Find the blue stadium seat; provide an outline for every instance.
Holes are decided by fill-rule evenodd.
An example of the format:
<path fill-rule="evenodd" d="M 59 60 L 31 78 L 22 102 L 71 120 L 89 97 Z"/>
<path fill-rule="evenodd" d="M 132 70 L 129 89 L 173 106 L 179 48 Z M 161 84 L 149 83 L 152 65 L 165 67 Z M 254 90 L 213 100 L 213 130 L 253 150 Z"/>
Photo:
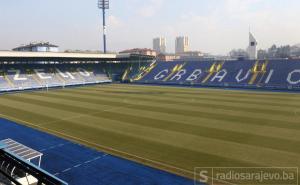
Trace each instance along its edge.
<path fill-rule="evenodd" d="M 163 84 L 164 85 L 185 85 L 204 86 L 215 87 L 248 88 L 278 89 L 283 90 L 300 90 L 300 61 L 292 60 L 266 60 L 264 61 L 196 61 L 186 62 L 182 61 L 172 62 L 157 62 L 154 68 L 149 72 L 140 78 L 133 80 L 136 83 Z"/>

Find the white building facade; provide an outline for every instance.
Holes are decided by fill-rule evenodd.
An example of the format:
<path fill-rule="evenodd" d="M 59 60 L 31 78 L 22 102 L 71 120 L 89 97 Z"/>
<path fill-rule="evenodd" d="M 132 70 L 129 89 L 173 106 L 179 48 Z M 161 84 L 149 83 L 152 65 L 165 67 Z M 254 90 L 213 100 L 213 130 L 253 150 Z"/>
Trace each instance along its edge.
<path fill-rule="evenodd" d="M 166 38 L 162 37 L 157 37 L 159 38 L 154 38 L 153 41 L 153 50 L 154 50 L 158 53 L 166 53 Z"/>
<path fill-rule="evenodd" d="M 188 37 L 182 36 L 181 37 L 177 37 L 175 43 L 175 53 L 177 54 L 181 54 L 189 51 L 189 45 L 190 47 L 189 39 Z"/>
<path fill-rule="evenodd" d="M 250 60 L 256 60 L 257 58 L 257 44 L 258 44 L 255 38 L 252 33 L 249 33 L 249 45 L 247 49 L 247 50 L 249 57 Z"/>

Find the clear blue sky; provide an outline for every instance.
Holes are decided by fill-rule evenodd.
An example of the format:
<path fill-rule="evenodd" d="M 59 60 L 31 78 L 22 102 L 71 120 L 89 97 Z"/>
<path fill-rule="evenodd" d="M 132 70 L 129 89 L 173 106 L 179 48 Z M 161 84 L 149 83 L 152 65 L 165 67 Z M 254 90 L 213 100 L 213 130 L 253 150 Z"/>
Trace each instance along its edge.
<path fill-rule="evenodd" d="M 300 42 L 300 18 L 299 14 L 300 0 L 295 0 L 110 0 L 110 9 L 108 13 L 108 49 L 114 51 L 136 47 L 152 47 L 152 37 L 163 36 L 167 38 L 169 51 L 174 51 L 174 40 L 177 35 L 185 35 L 190 37 L 191 49 L 218 54 L 224 54 L 233 48 L 246 48 L 247 43 L 249 26 L 259 42 L 259 47 L 265 48 L 274 43 L 279 44 L 295 44 Z M 100 11 L 96 8 L 97 0 L 0 0 L 0 50 L 10 49 L 16 46 L 34 41 L 47 41 L 60 45 L 62 49 L 85 49 L 96 50 L 100 48 L 101 30 L 101 22 Z"/>

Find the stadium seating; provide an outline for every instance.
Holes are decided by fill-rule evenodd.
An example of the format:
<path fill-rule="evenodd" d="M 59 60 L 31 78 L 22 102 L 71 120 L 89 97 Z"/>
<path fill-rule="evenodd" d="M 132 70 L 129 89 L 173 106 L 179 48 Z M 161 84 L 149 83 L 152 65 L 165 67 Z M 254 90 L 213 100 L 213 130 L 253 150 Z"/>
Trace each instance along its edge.
<path fill-rule="evenodd" d="M 176 85 L 185 85 L 219 87 L 242 88 L 255 88 L 289 90 L 300 90 L 300 61 L 292 60 L 267 60 L 265 61 L 203 61 L 195 62 L 197 61 L 186 62 L 182 61 L 174 62 L 157 62 L 151 69 L 151 66 L 139 72 L 139 78 L 133 79 L 134 83 L 153 84 Z"/>
<path fill-rule="evenodd" d="M 154 63 L 150 63 L 146 62 L 147 63 L 143 63 L 133 64 L 129 66 L 125 69 L 124 70 L 122 77 L 122 81 L 125 82 L 123 81 L 131 82 L 133 78 L 134 79 L 140 79 L 143 75 L 147 73 L 148 70 L 150 70 L 155 67 L 155 61 Z"/>
<path fill-rule="evenodd" d="M 107 83 L 111 82 L 106 73 L 100 69 L 95 66 L 69 65 L 59 65 L 55 66 L 39 65 L 29 65 L 25 66 L 15 65 L 10 65 L 0 70 L 0 92 L 7 91 L 21 90 L 42 88 L 55 87 L 62 87 L 67 86 L 88 84 Z"/>
<path fill-rule="evenodd" d="M 300 90 L 300 61 L 294 60 L 266 60 L 264 61 L 185 61 L 167 62 L 141 63 L 127 63 L 105 64 L 59 64 L 47 65 L 39 64 L 19 65 L 15 64 L 7 65 L 3 65 L 0 71 L 0 92 L 8 91 L 55 87 L 60 87 L 89 84 L 108 83 L 112 82 L 112 79 L 128 82 L 147 84 L 178 85 L 214 87 L 235 88 L 256 88 L 269 89 L 292 90 Z"/>
<path fill-rule="evenodd" d="M 0 91 L 6 91 L 10 89 L 11 87 L 6 79 L 6 76 L 5 76 L 3 71 L 1 71 L 0 74 Z"/>

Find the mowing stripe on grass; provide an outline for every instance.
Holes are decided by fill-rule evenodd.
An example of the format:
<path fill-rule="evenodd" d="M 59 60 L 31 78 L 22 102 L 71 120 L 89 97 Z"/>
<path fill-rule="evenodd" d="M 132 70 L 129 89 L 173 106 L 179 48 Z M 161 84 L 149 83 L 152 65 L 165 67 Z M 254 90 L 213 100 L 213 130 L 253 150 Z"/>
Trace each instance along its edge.
<path fill-rule="evenodd" d="M 192 134 L 197 136 L 201 136 L 239 143 L 272 148 L 274 149 L 283 150 L 291 152 L 300 153 L 300 148 L 292 148 L 288 146 L 292 145 L 296 146 L 300 145 L 300 141 L 295 141 L 280 139 L 273 137 L 273 138 L 251 134 L 233 132 L 220 129 L 216 129 L 199 126 L 186 125 L 163 120 L 159 119 L 149 118 L 142 118 L 144 117 L 130 115 L 130 116 L 115 112 L 108 112 L 95 109 L 86 108 L 82 108 L 78 106 L 74 106 L 68 105 L 62 103 L 58 103 L 48 102 L 44 100 L 39 100 L 22 97 L 17 97 L 15 96 L 10 98 L 25 103 L 30 102 L 31 104 L 47 106 L 56 109 L 62 107 L 70 111 L 75 112 L 79 114 L 85 114 L 85 116 L 90 116 L 112 120 L 127 123 L 166 130 L 178 132 L 183 132 L 188 134 Z M 82 117 L 83 116 L 78 116 L 73 118 L 67 119 L 70 120 Z"/>
<path fill-rule="evenodd" d="M 22 94 L 22 97 L 28 99 L 28 101 L 35 100 L 40 100 L 38 101 L 53 103 L 53 102 L 61 104 L 61 108 L 65 105 L 70 105 L 76 107 L 88 109 L 92 112 L 96 112 L 100 110 L 111 112 L 116 114 L 116 109 L 118 109 L 118 114 L 125 115 L 135 118 L 136 117 L 140 119 L 148 122 L 152 122 L 159 123 L 159 121 L 165 121 L 162 123 L 172 123 L 165 127 L 173 127 L 175 123 L 184 124 L 190 126 L 198 126 L 206 128 L 211 128 L 225 130 L 242 133 L 279 138 L 298 141 L 300 140 L 300 131 L 293 130 L 289 129 L 279 129 L 274 127 L 270 127 L 255 125 L 247 125 L 238 123 L 234 123 L 223 121 L 214 120 L 213 118 L 209 119 L 199 118 L 188 118 L 179 116 L 175 114 L 172 115 L 160 112 L 146 111 L 141 110 L 128 107 L 124 108 L 120 107 L 108 106 L 100 104 L 93 103 L 89 103 L 76 100 L 67 100 L 64 98 L 56 98 L 41 96 L 40 96 L 33 93 L 29 94 Z M 160 119 L 153 119 L 158 117 Z M 126 120 L 128 117 L 127 118 L 122 120 Z"/>
<path fill-rule="evenodd" d="M 113 98 L 109 99 L 95 96 L 84 95 L 80 95 L 73 93 L 59 93 L 55 92 L 55 94 L 51 93 L 51 95 L 47 94 L 44 96 L 60 97 L 65 98 L 70 100 L 75 99 L 85 102 L 105 104 L 106 105 L 121 106 L 128 105 L 135 105 L 135 108 L 145 110 L 161 112 L 180 115 L 189 117 L 208 118 L 213 118 L 218 120 L 222 120 L 241 123 L 252 124 L 267 126 L 271 126 L 281 128 L 297 129 L 298 130 L 300 129 L 300 125 L 296 123 L 298 123 L 298 119 L 291 117 L 287 117 L 286 116 L 287 120 L 280 121 L 275 119 L 273 115 L 263 114 L 259 114 L 259 117 L 256 117 L 256 115 L 250 115 L 246 112 L 242 112 L 243 116 L 239 115 L 239 112 L 231 111 L 223 111 L 211 109 L 206 110 L 205 107 L 198 107 L 198 109 L 191 108 L 183 110 L 179 107 L 175 107 L 171 105 L 158 105 L 154 103 L 148 102 L 143 106 L 140 101 L 139 103 L 133 101 L 129 101 L 123 102 L 127 99 L 119 99 L 119 101 Z"/>
<path fill-rule="evenodd" d="M 135 157 L 138 161 L 146 163 L 143 158 L 158 162 L 169 166 L 190 171 L 197 166 L 300 166 L 300 136 L 299 116 L 297 112 L 300 107 L 300 95 L 294 94 L 290 97 L 285 98 L 287 94 L 230 91 L 197 89 L 166 87 L 118 85 L 109 85 L 105 86 L 93 86 L 71 89 L 55 90 L 47 92 L 38 92 L 6 95 L 0 96 L 0 110 L 3 115 L 12 116 L 32 126 L 76 140 L 99 149 L 109 148 L 142 157 Z"/>
<path fill-rule="evenodd" d="M 210 151 L 211 154 L 226 156 L 230 158 L 236 158 L 242 160 L 236 152 L 232 153 L 232 151 L 240 150 L 246 153 L 250 153 L 256 150 L 259 150 L 267 152 L 264 156 L 273 155 L 272 159 L 275 158 L 273 153 L 275 152 L 280 155 L 275 159 L 277 160 L 283 155 L 287 156 L 292 155 L 292 153 L 282 152 L 278 150 L 270 150 L 266 148 L 252 147 L 245 145 L 240 145 L 236 143 L 222 141 L 222 140 L 209 139 L 204 137 L 198 136 L 194 136 L 189 134 L 173 132 L 174 131 L 164 131 L 160 129 L 150 128 L 145 129 L 145 126 L 138 126 L 122 122 L 108 120 L 104 118 L 101 119 L 103 121 L 96 121 L 100 119 L 98 119 L 91 116 L 89 117 L 79 118 L 69 123 L 64 121 L 64 125 L 60 124 L 65 128 L 72 128 L 72 125 L 76 124 L 81 125 L 95 129 L 105 130 L 113 132 L 120 134 L 136 137 L 141 139 L 152 140 L 159 142 L 160 141 L 166 144 L 172 145 L 175 144 L 180 147 L 188 149 L 201 150 Z M 216 146 L 217 150 L 215 149 L 211 150 L 211 148 L 207 146 L 205 148 L 205 143 L 210 143 L 215 146 Z M 260 157 L 251 160 L 252 157 L 255 157 L 255 155 L 251 155 L 250 159 L 245 161 L 251 162 L 255 161 L 260 160 Z M 193 142 L 193 148 L 186 144 L 192 141 L 198 141 L 195 143 Z M 230 153 L 224 153 L 225 149 L 229 149 Z M 260 162 L 268 163 L 267 159 Z M 166 138 L 172 139 L 170 143 Z M 201 144 L 202 148 L 199 148 L 198 144 Z M 42 106 L 36 105 L 39 109 Z M 279 161 L 284 164 L 283 160 Z M 48 111 L 52 108 L 47 108 Z M 181 140 L 176 141 L 179 138 Z M 68 112 L 67 110 L 63 112 Z M 24 105 L 26 107 L 25 102 Z M 117 124 L 121 123 L 123 124 Z M 175 141 L 177 142 L 173 143 Z"/>

